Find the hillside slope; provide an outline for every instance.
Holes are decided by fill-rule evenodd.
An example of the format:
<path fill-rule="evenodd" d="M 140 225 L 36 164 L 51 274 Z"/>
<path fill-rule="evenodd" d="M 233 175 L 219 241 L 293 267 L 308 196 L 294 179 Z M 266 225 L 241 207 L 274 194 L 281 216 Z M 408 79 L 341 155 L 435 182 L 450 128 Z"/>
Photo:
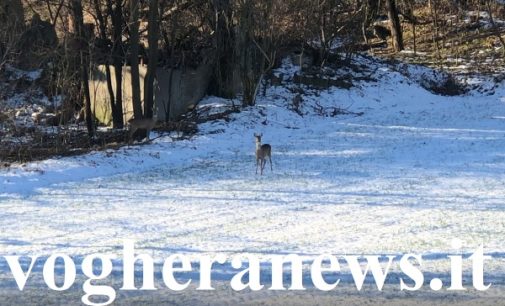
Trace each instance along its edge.
<path fill-rule="evenodd" d="M 477 88 L 464 95 L 448 97 L 433 94 L 419 84 L 429 79 L 438 80 L 440 74 L 421 67 L 388 64 L 365 58 L 356 58 L 357 62 L 374 81 L 361 81 L 349 90 L 334 88 L 320 93 L 304 87 L 298 112 L 293 111 L 292 100 L 300 90 L 292 81 L 296 68 L 287 61 L 276 73 L 284 79 L 284 86 L 272 87 L 259 97 L 257 106 L 232 115 L 230 119 L 203 124 L 198 135 L 190 140 L 173 141 L 167 136 L 156 139 L 153 144 L 91 154 L 84 156 L 49 160 L 0 171 L 0 242 L 0 254 L 33 254 L 68 253 L 76 256 L 99 252 L 113 252 L 125 238 L 135 239 L 138 247 L 161 259 L 174 252 L 187 253 L 191 255 L 242 252 L 262 255 L 295 253 L 311 258 L 319 254 L 401 254 L 410 252 L 426 254 L 426 266 L 431 272 L 446 275 L 449 268 L 445 255 L 451 252 L 451 240 L 456 237 L 464 241 L 463 253 L 469 253 L 481 244 L 496 258 L 487 268 L 490 277 L 498 281 L 505 271 L 505 205 L 505 85 L 477 79 L 470 80 Z M 273 146 L 273 173 L 267 168 L 263 176 L 255 175 L 254 132 L 261 132 L 265 141 Z M 200 106 L 201 110 L 212 111 L 229 108 L 232 101 L 209 97 Z"/>

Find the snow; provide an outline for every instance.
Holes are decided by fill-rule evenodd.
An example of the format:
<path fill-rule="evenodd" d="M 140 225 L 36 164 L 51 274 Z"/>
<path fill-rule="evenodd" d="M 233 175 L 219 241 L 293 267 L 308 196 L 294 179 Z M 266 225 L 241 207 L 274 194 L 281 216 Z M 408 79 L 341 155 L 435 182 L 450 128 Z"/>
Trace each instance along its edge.
<path fill-rule="evenodd" d="M 427 271 L 447 275 L 449 266 L 445 256 L 455 252 L 469 254 L 481 244 L 495 257 L 486 267 L 486 276 L 498 279 L 505 273 L 505 150 L 505 103 L 505 86 L 476 78 L 470 82 L 486 87 L 496 87 L 493 94 L 482 94 L 475 90 L 461 96 L 450 97 L 434 95 L 419 85 L 428 77 L 438 81 L 444 75 L 415 66 L 394 66 L 358 57 L 361 64 L 367 65 L 377 82 L 361 82 L 349 90 L 334 88 L 320 93 L 303 87 L 302 116 L 288 109 L 298 87 L 289 81 L 297 70 L 287 61 L 276 73 L 284 78 L 286 86 L 273 87 L 258 99 L 258 105 L 231 115 L 231 119 L 201 124 L 199 133 L 190 140 L 172 141 L 170 137 L 157 138 L 152 144 L 67 158 L 56 158 L 0 170 L 0 254 L 47 255 L 56 252 L 80 256 L 97 252 L 115 252 L 124 239 L 135 239 L 137 248 L 160 260 L 175 252 L 189 255 L 251 253 L 265 258 L 273 254 L 297 253 L 309 260 L 320 254 L 425 254 Z M 264 142 L 272 145 L 273 172 L 267 167 L 263 176 L 255 175 L 254 132 L 262 132 Z M 350 110 L 350 115 L 318 116 L 316 102 L 323 107 L 337 107 Z M 232 102 L 210 96 L 200 107 L 228 108 Z M 456 237 L 464 241 L 462 250 L 452 250 L 450 241 Z"/>
<path fill-rule="evenodd" d="M 42 69 L 37 69 L 29 71 L 22 70 L 14 67 L 10 65 L 6 65 L 6 70 L 10 75 L 10 80 L 15 80 L 24 79 L 28 81 L 34 81 L 39 80 L 41 76 L 43 71 Z"/>
<path fill-rule="evenodd" d="M 476 21 L 485 29 L 489 29 L 493 28 L 493 24 L 491 21 L 491 17 L 488 12 L 484 11 L 466 11 L 466 17 L 464 18 L 464 22 L 468 24 L 472 23 Z M 498 16 L 493 16 L 492 18 L 495 25 L 500 26 L 502 26 L 505 22 L 497 17 Z"/>

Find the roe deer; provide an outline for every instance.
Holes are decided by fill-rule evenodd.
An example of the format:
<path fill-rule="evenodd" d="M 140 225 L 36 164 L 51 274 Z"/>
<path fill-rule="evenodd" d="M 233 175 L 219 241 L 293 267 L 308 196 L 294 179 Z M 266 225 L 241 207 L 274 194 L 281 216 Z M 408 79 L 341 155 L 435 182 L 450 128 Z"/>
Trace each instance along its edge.
<path fill-rule="evenodd" d="M 129 127 L 130 125 L 129 134 L 129 142 L 131 142 L 131 139 L 134 133 L 139 129 L 143 129 L 147 131 L 147 138 L 149 141 L 150 132 L 154 127 L 156 123 L 156 119 L 155 118 L 151 118 L 133 119 L 133 118 L 128 121 Z"/>
<path fill-rule="evenodd" d="M 262 176 L 264 168 L 266 164 L 266 158 L 268 157 L 270 162 L 271 170 L 272 172 L 273 170 L 271 156 L 271 146 L 268 144 L 261 144 L 261 140 L 262 134 L 259 134 L 259 135 L 255 133 L 254 135 L 256 143 L 256 173 L 257 175 L 258 165 L 260 166 L 260 173 Z"/>

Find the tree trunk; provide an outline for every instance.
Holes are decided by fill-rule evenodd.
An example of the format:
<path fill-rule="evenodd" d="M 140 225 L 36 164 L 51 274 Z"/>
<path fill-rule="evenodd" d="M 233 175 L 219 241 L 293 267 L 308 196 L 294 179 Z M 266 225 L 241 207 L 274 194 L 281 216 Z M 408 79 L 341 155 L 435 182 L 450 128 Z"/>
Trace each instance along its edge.
<path fill-rule="evenodd" d="M 148 51 L 148 63 L 146 76 L 144 82 L 144 116 L 147 118 L 153 118 L 154 94 L 154 83 L 158 61 L 158 51 L 159 29 L 159 13 L 158 0 L 150 0 L 149 3 L 148 37 L 149 50 Z"/>
<path fill-rule="evenodd" d="M 404 49 L 402 31 L 395 0 L 386 0 L 386 5 L 391 27 L 391 32 L 393 43 L 393 47 L 396 52 L 402 51 Z"/>
<path fill-rule="evenodd" d="M 116 109 L 115 98 L 114 91 L 112 83 L 111 72 L 108 59 L 105 64 L 106 79 L 107 87 L 109 94 L 112 118 L 114 128 L 119 128 L 114 123 L 118 121 L 115 117 L 118 113 Z M 106 26 L 107 22 L 104 18 L 102 12 L 101 5 L 99 0 L 94 0 L 94 6 L 96 14 L 99 27 L 99 31 L 100 39 L 105 42 L 107 39 L 107 31 Z"/>
<path fill-rule="evenodd" d="M 364 18 L 362 24 L 362 33 L 365 43 L 368 47 L 369 41 L 366 32 L 377 16 L 379 7 L 379 1 L 377 0 L 367 0 L 362 3 L 363 6 L 365 6 L 364 11 Z"/>
<path fill-rule="evenodd" d="M 86 125 L 88 132 L 89 137 L 94 137 L 94 129 L 92 117 L 91 107 L 91 103 L 89 87 L 89 79 L 88 70 L 89 66 L 88 49 L 88 43 L 84 32 L 83 11 L 82 5 L 80 0 L 72 0 L 71 5 L 74 27 L 79 49 L 79 53 L 81 82 L 81 90 L 83 90 L 83 94 L 85 99 L 85 113 Z"/>
<path fill-rule="evenodd" d="M 116 0 L 114 9 L 113 6 L 112 0 L 108 0 L 107 3 L 109 13 L 112 19 L 113 40 L 112 53 L 112 60 L 114 68 L 116 84 L 115 106 L 112 111 L 117 113 L 113 115 L 113 127 L 119 129 L 124 127 L 123 111 L 122 78 L 122 69 L 124 58 L 122 37 L 123 23 L 122 0 Z"/>
<path fill-rule="evenodd" d="M 437 1 L 433 2 L 430 0 L 429 5 L 430 11 L 432 15 L 433 22 L 433 26 L 432 37 L 433 43 L 436 48 L 437 54 L 437 58 L 440 62 L 441 56 L 439 40 L 438 9 Z"/>
<path fill-rule="evenodd" d="M 230 0 L 213 0 L 212 3 L 214 9 L 213 14 L 215 32 L 213 44 L 216 50 L 217 58 L 214 74 L 212 88 L 216 95 L 227 98 L 233 98 L 236 94 L 233 84 L 234 80 L 235 64 L 236 63 L 234 50 L 235 42 L 235 38 L 234 31 L 231 24 L 232 18 L 232 5 L 230 4 Z"/>
<path fill-rule="evenodd" d="M 134 118 L 139 119 L 143 117 L 140 90 L 139 62 L 138 55 L 139 57 L 139 0 L 130 0 L 130 23 L 129 27 L 130 33 L 130 60 L 131 68 L 132 102 L 133 108 Z"/>
<path fill-rule="evenodd" d="M 417 43 L 416 39 L 417 41 L 416 28 L 416 24 L 414 23 L 412 23 L 413 40 L 413 49 L 414 55 L 417 55 Z"/>
<path fill-rule="evenodd" d="M 239 55 L 239 65 L 242 84 L 243 96 L 242 106 L 251 106 L 255 105 L 256 96 L 258 83 L 261 81 L 262 70 L 264 63 L 264 58 L 259 53 L 258 48 L 255 44 L 254 31 L 255 26 L 253 12 L 253 6 L 254 0 L 247 0 L 242 3 L 239 15 L 239 27 L 236 44 L 237 43 L 236 49 Z"/>
<path fill-rule="evenodd" d="M 487 0 L 486 3 L 488 13 L 489 17 L 492 27 L 494 34 L 498 39 L 500 42 L 502 46 L 502 56 L 505 57 L 505 41 L 501 35 L 499 26 L 495 23 L 493 16 L 493 11 L 491 5 L 491 1 L 489 0 Z"/>

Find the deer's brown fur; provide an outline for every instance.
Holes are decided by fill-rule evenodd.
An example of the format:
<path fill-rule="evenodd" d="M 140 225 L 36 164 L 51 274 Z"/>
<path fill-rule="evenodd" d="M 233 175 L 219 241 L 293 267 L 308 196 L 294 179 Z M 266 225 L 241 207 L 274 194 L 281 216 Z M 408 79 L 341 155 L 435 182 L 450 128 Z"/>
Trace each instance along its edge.
<path fill-rule="evenodd" d="M 266 159 L 268 158 L 270 163 L 271 169 L 272 172 L 273 170 L 271 156 L 271 152 L 272 150 L 270 145 L 268 144 L 261 144 L 261 140 L 262 134 L 254 134 L 255 139 L 256 143 L 256 173 L 257 175 L 258 166 L 260 166 L 260 173 L 262 176 L 264 168 L 266 164 Z"/>
<path fill-rule="evenodd" d="M 144 118 L 140 119 L 130 119 L 128 122 L 129 127 L 130 125 L 129 132 L 129 142 L 131 142 L 132 137 L 135 132 L 140 129 L 143 129 L 147 131 L 147 139 L 149 140 L 150 131 L 153 129 L 156 123 L 156 119 L 154 118 Z"/>

